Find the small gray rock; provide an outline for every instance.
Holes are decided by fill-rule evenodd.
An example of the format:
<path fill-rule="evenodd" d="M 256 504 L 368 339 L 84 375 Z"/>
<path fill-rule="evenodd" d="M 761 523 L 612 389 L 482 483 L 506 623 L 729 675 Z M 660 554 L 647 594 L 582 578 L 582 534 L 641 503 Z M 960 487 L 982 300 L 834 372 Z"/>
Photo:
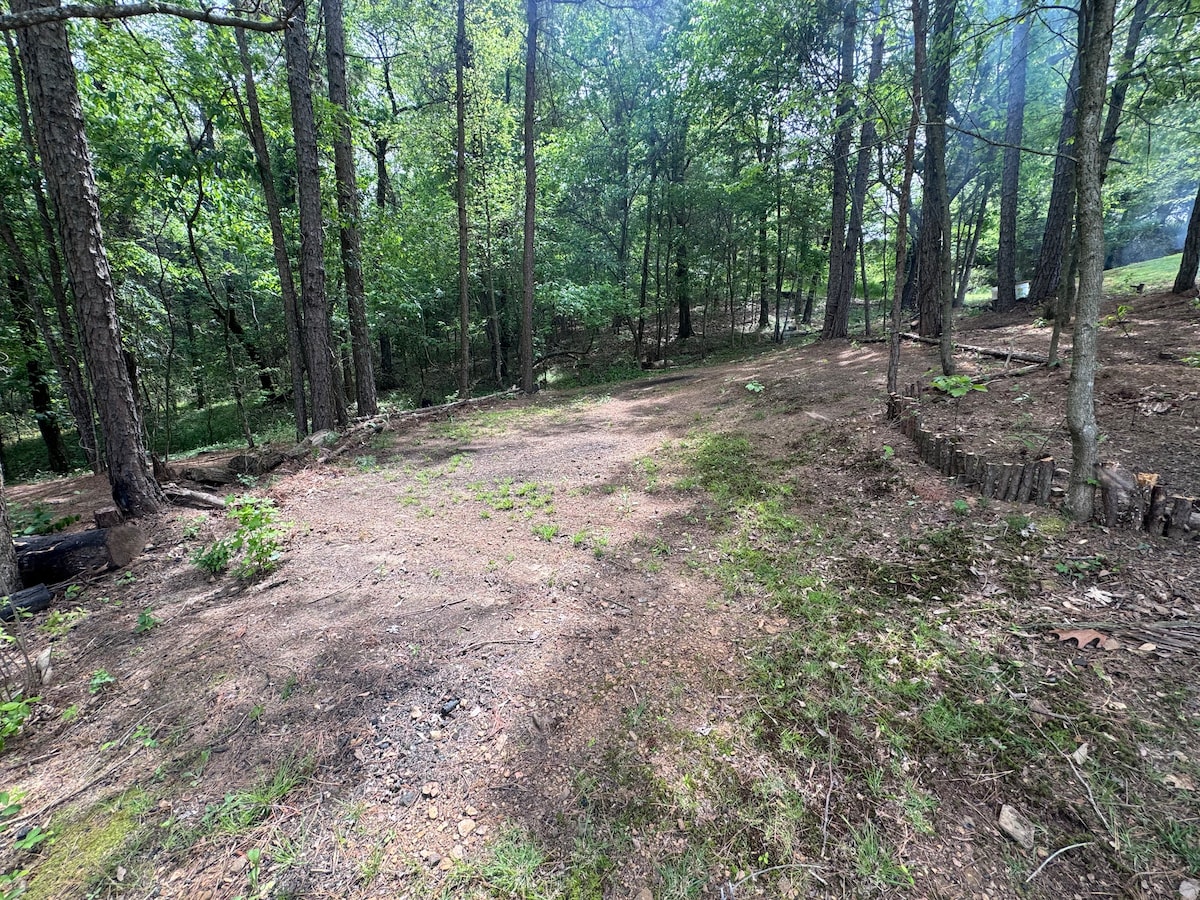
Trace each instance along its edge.
<path fill-rule="evenodd" d="M 1035 842 L 1035 829 L 1033 824 L 1013 807 L 1006 804 L 1001 807 L 998 822 L 1000 830 L 1027 850 L 1032 850 Z"/>
<path fill-rule="evenodd" d="M 1188 879 L 1184 879 L 1179 886 L 1179 895 L 1182 900 L 1200 900 L 1200 882 Z"/>

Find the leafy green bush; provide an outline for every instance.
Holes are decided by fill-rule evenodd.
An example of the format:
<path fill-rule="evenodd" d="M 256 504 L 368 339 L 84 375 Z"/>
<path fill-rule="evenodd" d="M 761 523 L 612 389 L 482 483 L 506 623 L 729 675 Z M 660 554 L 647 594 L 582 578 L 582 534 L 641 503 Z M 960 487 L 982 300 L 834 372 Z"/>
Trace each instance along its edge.
<path fill-rule="evenodd" d="M 263 576 L 274 568 L 281 555 L 281 540 L 284 532 L 277 520 L 277 509 L 270 499 L 246 495 L 226 497 L 228 515 L 238 523 L 233 533 L 196 550 L 191 557 L 193 563 L 210 574 L 220 574 L 232 568 L 238 579 L 251 580 Z"/>
<path fill-rule="evenodd" d="M 24 536 L 58 533 L 81 518 L 77 514 L 55 517 L 51 511 L 41 504 L 37 504 L 31 508 L 27 508 L 16 502 L 8 503 L 13 534 Z"/>
<path fill-rule="evenodd" d="M 968 375 L 940 375 L 932 379 L 930 383 L 932 387 L 957 399 L 962 397 L 973 391 L 987 392 L 986 386 L 974 383 Z"/>
<path fill-rule="evenodd" d="M 0 751 L 2 751 L 8 738 L 18 733 L 26 720 L 31 713 L 33 704 L 39 701 L 40 697 L 32 697 L 28 698 L 17 695 L 11 699 L 0 704 Z"/>

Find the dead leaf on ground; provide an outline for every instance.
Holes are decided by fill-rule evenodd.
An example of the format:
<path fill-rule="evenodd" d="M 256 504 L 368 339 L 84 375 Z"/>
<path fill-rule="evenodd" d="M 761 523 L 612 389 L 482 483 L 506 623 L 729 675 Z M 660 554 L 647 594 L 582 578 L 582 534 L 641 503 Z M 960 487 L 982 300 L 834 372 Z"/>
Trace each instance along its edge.
<path fill-rule="evenodd" d="M 1080 649 L 1087 648 L 1094 643 L 1101 649 L 1109 651 L 1120 649 L 1121 643 L 1114 638 L 1094 629 L 1052 629 L 1051 633 L 1061 642 L 1075 640 Z"/>

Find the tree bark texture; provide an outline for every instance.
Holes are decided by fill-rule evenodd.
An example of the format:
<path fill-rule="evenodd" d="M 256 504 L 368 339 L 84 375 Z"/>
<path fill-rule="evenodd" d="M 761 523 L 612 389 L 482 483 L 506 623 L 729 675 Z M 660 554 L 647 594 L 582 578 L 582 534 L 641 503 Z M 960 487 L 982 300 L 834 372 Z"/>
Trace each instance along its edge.
<path fill-rule="evenodd" d="M 7 503 L 4 497 L 4 482 L 2 469 L 0 471 L 0 595 L 10 595 L 21 587 L 21 578 L 17 564 L 16 553 L 12 538 L 11 522 L 7 509 Z"/>
<path fill-rule="evenodd" d="M 1076 165 L 1074 159 L 1080 61 L 1077 56 L 1070 73 L 1064 101 L 1064 112 L 1060 127 L 1053 182 L 1041 248 L 1030 286 L 1029 300 L 1034 303 L 1053 305 L 1057 295 L 1064 257 L 1067 223 L 1074 213 Z"/>
<path fill-rule="evenodd" d="M 327 299 L 319 163 L 309 70 L 310 66 L 305 3 L 301 2 L 293 9 L 284 38 L 288 86 L 296 156 L 297 184 L 300 226 L 300 272 L 304 342 L 311 392 L 312 431 L 334 429 L 336 424 L 332 351 L 329 334 L 329 308 Z"/>
<path fill-rule="evenodd" d="M 459 329 L 459 399 L 469 398 L 471 384 L 469 267 L 468 244 L 466 138 L 465 112 L 466 108 L 465 85 L 465 72 L 468 62 L 468 51 L 465 27 L 465 0 L 457 0 L 456 35 L 455 105 L 456 109 L 456 186 L 458 245 Z"/>
<path fill-rule="evenodd" d="M 343 0 L 322 0 L 325 22 L 326 63 L 329 101 L 333 107 L 337 125 L 333 142 L 339 223 L 339 238 L 353 357 L 355 398 L 358 416 L 372 416 L 378 413 L 378 406 L 370 338 L 366 314 L 365 291 L 361 260 L 360 213 L 351 135 L 349 101 L 346 75 Z"/>
<path fill-rule="evenodd" d="M 55 22 L 18 31 L 18 36 L 43 169 L 55 210 L 69 278 L 74 290 L 83 336 L 84 356 L 90 373 L 104 439 L 112 497 L 120 509 L 133 515 L 155 512 L 165 499 L 151 473 L 132 385 L 122 357 L 121 331 L 116 312 L 116 297 L 103 241 L 98 195 L 65 24 Z M 14 0 L 14 13 L 33 8 L 30 0 Z"/>
<path fill-rule="evenodd" d="M 689 218 L 684 191 L 687 163 L 687 143 L 690 123 L 688 113 L 683 113 L 676 121 L 669 139 L 671 143 L 669 173 L 670 214 L 673 227 L 669 239 L 669 246 L 675 262 L 673 287 L 679 315 L 678 340 L 682 341 L 694 335 L 691 317 Z M 765 251 L 761 259 L 765 262 Z"/>
<path fill-rule="evenodd" d="M 523 146 L 525 178 L 522 269 L 523 285 L 519 347 L 522 393 L 532 394 L 535 390 L 533 359 L 534 251 L 537 188 L 536 183 L 535 138 L 536 62 L 538 24 L 538 0 L 526 0 L 526 46 L 523 124 Z"/>
<path fill-rule="evenodd" d="M 1031 19 L 1027 16 L 1018 23 L 1014 33 L 1008 68 L 1007 118 L 1005 131 L 1001 187 L 999 232 L 997 256 L 997 298 L 995 307 L 1000 313 L 1016 307 L 1016 239 L 1020 168 L 1026 94 L 1026 80 Z"/>
<path fill-rule="evenodd" d="M 1105 98 L 1116 0 L 1082 0 L 1080 8 L 1080 90 L 1077 138 L 1077 216 L 1079 282 L 1066 416 L 1072 443 L 1072 466 L 1066 499 L 1067 512 L 1077 521 L 1087 521 L 1093 513 L 1098 437 L 1093 386 L 1097 369 L 1097 333 L 1100 303 L 1103 287 L 1104 247 L 1102 192 L 1101 116 Z"/>
<path fill-rule="evenodd" d="M 245 30 L 236 29 L 235 34 L 242 70 L 248 117 L 245 123 L 255 157 L 256 168 L 264 196 L 272 242 L 275 265 L 280 281 L 285 327 L 288 343 L 289 366 L 293 388 L 293 415 L 297 439 L 308 433 L 307 405 L 305 395 L 305 371 L 304 350 L 301 334 L 299 305 L 283 225 L 281 207 L 274 181 L 269 151 L 262 122 L 257 90 Z"/>
<path fill-rule="evenodd" d="M 1197 273 L 1200 266 L 1200 188 L 1197 193 L 1190 216 L 1184 244 L 1181 262 L 1172 290 L 1178 295 L 1192 290 L 1196 285 Z"/>
<path fill-rule="evenodd" d="M 23 73 L 11 33 L 5 32 L 6 47 L 8 52 L 21 136 L 21 142 L 36 208 L 48 265 L 47 279 L 58 320 L 59 334 L 55 335 L 39 305 L 35 307 L 35 314 L 46 345 L 67 395 L 68 403 L 80 443 L 90 468 L 98 474 L 102 468 L 98 445 L 92 400 L 81 365 L 77 323 L 71 314 L 58 239 L 41 179 L 31 119 L 26 99 Z"/>
<path fill-rule="evenodd" d="M 857 20 L 857 0 L 848 0 L 844 6 L 841 36 L 840 71 L 833 152 L 829 270 L 826 294 L 827 298 L 821 335 L 823 339 L 848 338 L 849 302 L 849 291 L 842 290 L 846 241 L 846 220 L 849 195 L 849 164 L 848 160 L 853 133 L 853 89 Z"/>
<path fill-rule="evenodd" d="M 934 0 L 929 31 L 928 57 L 924 71 L 925 143 L 923 180 L 922 221 L 918 239 L 918 262 L 917 299 L 920 335 L 937 336 L 950 329 L 952 322 L 946 321 L 945 310 L 952 302 L 950 248 L 951 236 L 950 203 L 946 165 L 946 118 L 949 106 L 950 73 L 954 47 L 955 0 Z M 947 361 L 943 357 L 943 371 Z"/>

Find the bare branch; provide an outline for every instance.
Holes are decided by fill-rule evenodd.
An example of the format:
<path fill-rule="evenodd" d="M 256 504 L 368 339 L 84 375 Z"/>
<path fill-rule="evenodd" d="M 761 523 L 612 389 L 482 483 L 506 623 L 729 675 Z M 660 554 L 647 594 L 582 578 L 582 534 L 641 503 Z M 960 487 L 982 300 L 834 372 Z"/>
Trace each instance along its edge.
<path fill-rule="evenodd" d="M 196 9 L 156 0 L 145 2 L 111 5 L 70 4 L 37 8 L 21 12 L 0 15 L 0 31 L 7 31 L 76 18 L 88 18 L 110 20 L 160 14 L 221 26 L 233 26 L 261 32 L 282 31 L 286 26 L 286 21 L 279 19 L 249 19 L 224 14 L 211 9 Z"/>

